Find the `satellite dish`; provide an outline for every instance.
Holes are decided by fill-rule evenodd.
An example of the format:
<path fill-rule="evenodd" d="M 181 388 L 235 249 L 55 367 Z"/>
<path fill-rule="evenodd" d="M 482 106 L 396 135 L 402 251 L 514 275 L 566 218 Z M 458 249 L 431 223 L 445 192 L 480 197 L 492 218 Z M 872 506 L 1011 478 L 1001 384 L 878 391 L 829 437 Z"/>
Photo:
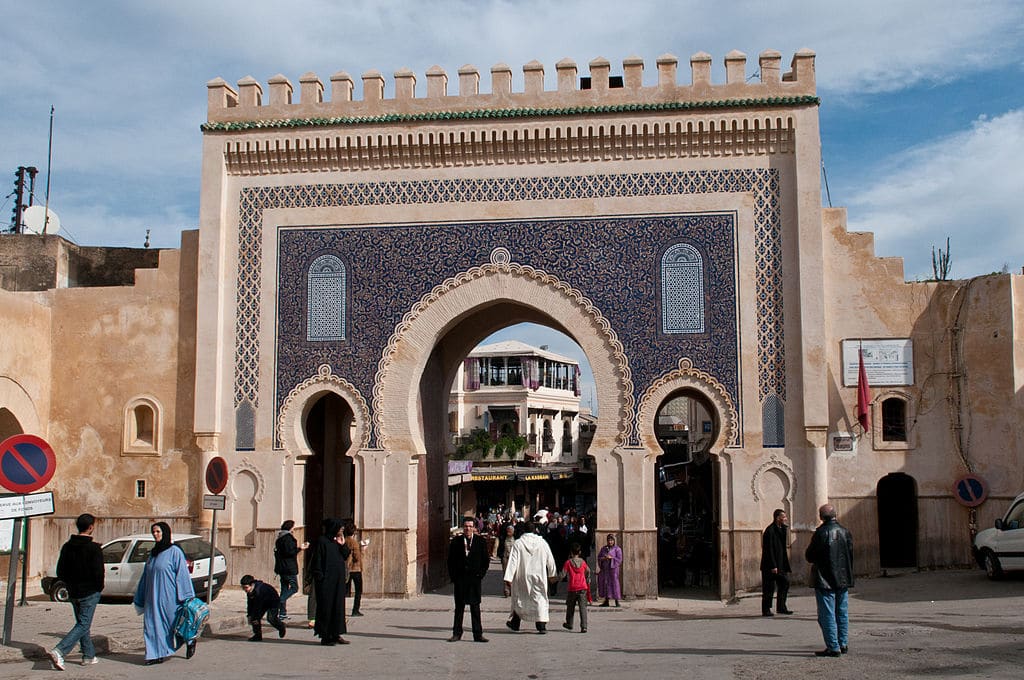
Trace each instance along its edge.
<path fill-rule="evenodd" d="M 56 213 L 41 205 L 34 205 L 26 208 L 22 214 L 24 223 L 27 231 L 38 234 L 49 234 L 56 233 L 60 227 L 60 221 Z"/>

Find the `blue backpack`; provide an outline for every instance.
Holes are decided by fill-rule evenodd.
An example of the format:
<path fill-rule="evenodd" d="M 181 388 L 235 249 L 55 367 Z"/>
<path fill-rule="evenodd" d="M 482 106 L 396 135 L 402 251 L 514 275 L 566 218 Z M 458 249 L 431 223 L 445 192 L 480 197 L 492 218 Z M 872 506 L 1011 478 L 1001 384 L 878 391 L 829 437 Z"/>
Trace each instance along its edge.
<path fill-rule="evenodd" d="M 179 605 L 174 622 L 174 630 L 177 637 L 184 643 L 188 643 L 197 639 L 209 617 L 210 611 L 208 605 L 195 596 Z"/>

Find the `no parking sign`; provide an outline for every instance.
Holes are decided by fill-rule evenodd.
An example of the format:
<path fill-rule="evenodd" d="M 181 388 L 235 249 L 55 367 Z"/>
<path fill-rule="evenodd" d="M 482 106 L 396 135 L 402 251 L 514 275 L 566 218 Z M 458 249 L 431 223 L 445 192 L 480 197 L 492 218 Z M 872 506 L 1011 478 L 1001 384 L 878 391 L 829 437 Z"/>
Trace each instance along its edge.
<path fill-rule="evenodd" d="M 960 478 L 954 485 L 954 494 L 957 501 L 966 507 L 971 508 L 979 506 L 987 499 L 988 491 L 988 486 L 984 479 L 974 474 L 967 474 Z"/>
<path fill-rule="evenodd" d="M 40 437 L 29 434 L 20 434 L 9 437 L 0 444 L 0 485 L 16 493 L 27 494 L 34 492 L 46 485 L 54 475 L 56 464 L 54 452 L 51 446 Z"/>

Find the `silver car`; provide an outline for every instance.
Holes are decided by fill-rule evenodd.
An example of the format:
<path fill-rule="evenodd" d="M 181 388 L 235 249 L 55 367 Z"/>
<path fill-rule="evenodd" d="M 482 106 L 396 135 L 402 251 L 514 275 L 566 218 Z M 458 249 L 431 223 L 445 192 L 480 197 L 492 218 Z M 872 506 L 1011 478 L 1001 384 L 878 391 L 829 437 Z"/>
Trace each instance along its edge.
<path fill-rule="evenodd" d="M 129 598 L 133 597 L 147 560 L 155 543 L 151 534 L 145 533 L 116 538 L 102 545 L 105 573 L 103 596 L 107 598 Z M 211 544 L 199 536 L 188 534 L 175 534 L 172 542 L 181 548 L 185 554 L 192 582 L 198 597 L 205 600 L 208 586 Z M 55 569 L 43 578 L 41 584 L 44 591 L 52 600 L 64 602 L 69 599 L 67 586 L 57 578 Z M 215 600 L 227 577 L 226 559 L 223 553 L 217 548 L 214 560 L 212 596 Z"/>

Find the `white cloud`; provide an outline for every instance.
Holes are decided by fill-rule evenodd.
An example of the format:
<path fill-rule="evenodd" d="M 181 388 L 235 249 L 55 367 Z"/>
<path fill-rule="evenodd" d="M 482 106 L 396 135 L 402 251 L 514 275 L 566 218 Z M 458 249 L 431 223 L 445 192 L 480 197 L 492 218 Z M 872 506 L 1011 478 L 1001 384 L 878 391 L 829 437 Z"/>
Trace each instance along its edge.
<path fill-rule="evenodd" d="M 874 172 L 869 184 L 849 201 L 850 230 L 874 232 L 878 255 L 902 255 L 905 259 L 905 272 L 908 279 L 931 277 L 931 245 L 943 246 L 948 235 L 951 239 L 952 273 L 954 277 L 966 277 L 998 271 L 1007 263 L 1014 272 L 1024 265 L 1024 212 L 1022 205 L 1024 182 L 1024 108 L 991 119 L 981 118 L 969 129 L 901 153 L 891 158 Z"/>
<path fill-rule="evenodd" d="M 590 60 L 603 55 L 619 70 L 623 58 L 636 54 L 646 60 L 645 83 L 656 81 L 655 59 L 666 51 L 680 57 L 680 81 L 688 82 L 688 57 L 699 50 L 713 54 L 716 81 L 721 83 L 724 54 L 735 48 L 748 54 L 747 75 L 754 75 L 758 52 L 771 48 L 781 51 L 785 65 L 797 49 L 808 46 L 817 52 L 817 81 L 828 101 L 852 101 L 863 92 L 899 90 L 915 83 L 970 78 L 979 71 L 1020 67 L 1024 2 L 996 0 L 981 3 L 869 0 L 852 4 L 749 0 L 729 3 L 596 0 L 446 0 L 306 1 L 299 5 L 248 0 L 180 0 L 168 3 L 139 3 L 132 0 L 72 3 L 56 0 L 37 0 L 7 7 L 0 38 L 9 48 L 0 64 L 4 111 L 0 119 L 0 177 L 21 165 L 45 166 L 49 106 L 56 105 L 54 206 L 83 242 L 94 244 L 136 242 L 137 223 L 154 214 L 179 212 L 179 197 L 190 196 L 188 225 L 197 222 L 201 136 L 197 128 L 205 120 L 206 82 L 217 75 L 232 83 L 249 74 L 263 82 L 280 71 L 297 84 L 300 74 L 313 70 L 324 80 L 343 69 L 357 80 L 369 68 L 384 72 L 391 92 L 391 74 L 401 66 L 414 69 L 422 95 L 426 69 L 437 63 L 449 72 L 449 90 L 457 91 L 457 69 L 468 62 L 480 68 L 482 90 L 490 90 L 490 67 L 502 61 L 512 67 L 517 90 L 522 86 L 522 65 L 536 58 L 544 64 L 549 87 L 553 87 L 556 61 L 566 56 L 576 61 L 583 75 Z M 175 206 L 164 209 L 124 202 L 136 196 L 175 196 Z M 95 214 L 120 218 L 99 227 Z M 903 211 L 910 226 L 919 223 L 910 211 Z"/>

